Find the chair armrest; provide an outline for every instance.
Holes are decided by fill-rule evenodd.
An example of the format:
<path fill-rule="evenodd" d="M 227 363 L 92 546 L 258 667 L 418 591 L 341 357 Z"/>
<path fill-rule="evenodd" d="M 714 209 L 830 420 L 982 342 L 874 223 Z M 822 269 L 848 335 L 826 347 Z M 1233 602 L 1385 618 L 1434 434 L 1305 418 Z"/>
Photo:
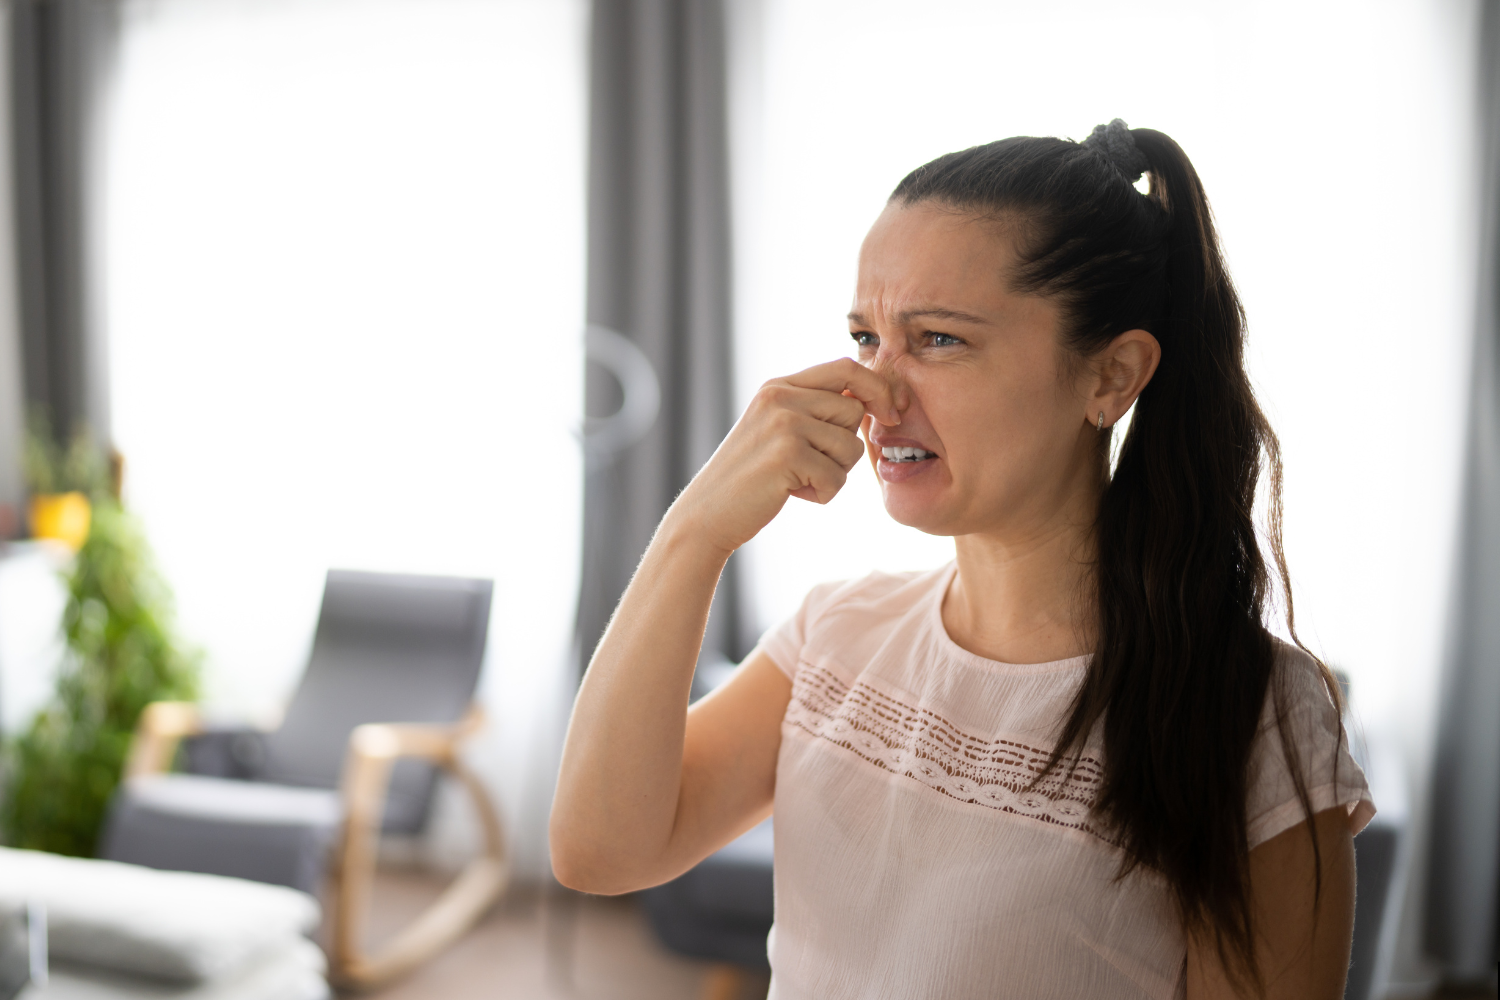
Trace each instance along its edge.
<path fill-rule="evenodd" d="M 148 704 L 142 711 L 137 723 L 124 773 L 127 778 L 166 772 L 170 767 L 181 739 L 202 732 L 202 720 L 197 706 L 191 703 L 162 701 Z"/>
<path fill-rule="evenodd" d="M 450 771 L 458 764 L 457 753 L 464 741 L 484 727 L 484 716 L 478 706 L 472 706 L 462 720 L 452 725 L 397 723 L 360 724 L 351 734 L 341 784 L 346 816 L 354 823 L 375 823 L 383 814 L 390 769 L 398 758 L 422 758 Z"/>
<path fill-rule="evenodd" d="M 451 726 L 395 723 L 360 725 L 351 733 L 341 784 L 345 821 L 338 866 L 334 910 L 332 970 L 337 983 L 357 988 L 370 988 L 409 971 L 460 936 L 502 892 L 508 877 L 502 828 L 493 805 L 481 782 L 466 768 L 457 753 L 466 739 L 483 727 L 483 715 L 475 705 L 461 721 Z M 472 801 L 483 831 L 484 849 L 432 905 L 374 955 L 366 952 L 361 942 L 375 865 L 378 836 L 392 764 L 402 757 L 422 758 L 439 766 L 460 782 Z"/>

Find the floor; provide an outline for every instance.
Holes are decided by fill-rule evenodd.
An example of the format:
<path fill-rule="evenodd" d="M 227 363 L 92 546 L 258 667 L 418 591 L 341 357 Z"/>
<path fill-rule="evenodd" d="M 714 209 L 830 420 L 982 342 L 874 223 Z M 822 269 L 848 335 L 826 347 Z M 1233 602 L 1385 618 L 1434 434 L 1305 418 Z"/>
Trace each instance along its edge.
<path fill-rule="evenodd" d="M 584 896 L 552 885 L 549 889 L 516 887 L 456 945 L 408 977 L 372 993 L 357 994 L 366 1000 L 708 1000 L 765 1000 L 768 976 L 743 975 L 736 987 L 728 988 L 712 964 L 676 956 L 659 945 L 633 899 Z M 441 891 L 444 881 L 420 870 L 384 870 L 378 875 L 371 916 L 371 941 L 376 944 L 416 914 Z M 1496 995 L 1492 987 L 1468 991 L 1452 989 L 1438 993 L 1439 1000 L 1492 1000 Z"/>
<path fill-rule="evenodd" d="M 371 1000 L 656 1000 L 693 1000 L 710 995 L 728 1000 L 764 1000 L 768 977 L 746 975 L 736 989 L 725 990 L 720 973 L 709 963 L 684 958 L 666 951 L 656 940 L 633 899 L 590 897 L 553 886 L 549 889 L 514 887 L 490 914 L 452 948 L 410 976 L 376 992 L 360 995 Z M 382 871 L 377 880 L 370 924 L 370 939 L 375 945 L 421 910 L 442 889 L 442 880 L 418 870 Z"/>

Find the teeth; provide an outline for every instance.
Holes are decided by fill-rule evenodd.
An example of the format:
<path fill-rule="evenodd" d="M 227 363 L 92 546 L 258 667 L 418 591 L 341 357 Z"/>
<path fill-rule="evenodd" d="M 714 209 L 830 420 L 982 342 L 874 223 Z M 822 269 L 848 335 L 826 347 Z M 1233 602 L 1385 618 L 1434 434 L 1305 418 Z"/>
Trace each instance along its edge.
<path fill-rule="evenodd" d="M 883 447 L 882 454 L 886 460 L 894 462 L 914 462 L 936 457 L 935 454 L 920 448 L 910 447 Z"/>

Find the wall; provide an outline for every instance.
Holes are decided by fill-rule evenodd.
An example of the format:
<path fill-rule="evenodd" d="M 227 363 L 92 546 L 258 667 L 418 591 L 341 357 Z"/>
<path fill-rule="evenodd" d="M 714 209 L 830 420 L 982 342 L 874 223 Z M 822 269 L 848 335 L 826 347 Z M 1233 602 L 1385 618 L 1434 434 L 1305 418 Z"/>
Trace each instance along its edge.
<path fill-rule="evenodd" d="M 1226 254 L 1249 313 L 1251 377 L 1285 448 L 1286 541 L 1301 635 L 1315 651 L 1352 676 L 1354 713 L 1361 726 L 1400 745 L 1418 815 L 1423 802 L 1452 561 L 1473 294 L 1473 43 L 1477 4 L 1469 0 L 1216 4 L 1155 0 L 1126 6 L 1090 0 L 1048 5 L 940 0 L 916 7 L 887 0 L 746 0 L 738 4 L 737 116 L 739 372 L 742 399 L 762 381 L 849 352 L 846 321 L 859 241 L 901 176 L 936 155 L 1014 134 L 1082 136 L 1114 117 L 1171 134 L 1193 158 L 1215 208 Z M 883 515 L 874 476 L 862 466 L 827 508 L 795 502 L 749 548 L 753 612 L 763 626 L 787 616 L 817 580 L 935 564 L 950 556 L 950 544 L 895 525 Z M 1416 954 L 1413 895 L 1395 979 L 1421 987 L 1427 975 Z"/>

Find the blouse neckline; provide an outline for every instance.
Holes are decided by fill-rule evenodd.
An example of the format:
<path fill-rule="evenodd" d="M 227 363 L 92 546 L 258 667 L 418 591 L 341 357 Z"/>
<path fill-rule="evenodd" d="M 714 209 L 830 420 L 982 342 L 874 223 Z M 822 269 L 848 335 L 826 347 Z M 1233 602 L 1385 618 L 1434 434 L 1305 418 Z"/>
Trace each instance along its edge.
<path fill-rule="evenodd" d="M 929 596 L 927 613 L 930 629 L 940 650 L 949 657 L 968 666 L 992 672 L 1012 674 L 1045 674 L 1085 668 L 1092 658 L 1092 653 L 1041 663 L 1019 664 L 989 659 L 969 651 L 954 641 L 948 632 L 942 617 L 942 608 L 948 592 L 957 574 L 956 558 L 942 569 L 937 585 Z"/>

